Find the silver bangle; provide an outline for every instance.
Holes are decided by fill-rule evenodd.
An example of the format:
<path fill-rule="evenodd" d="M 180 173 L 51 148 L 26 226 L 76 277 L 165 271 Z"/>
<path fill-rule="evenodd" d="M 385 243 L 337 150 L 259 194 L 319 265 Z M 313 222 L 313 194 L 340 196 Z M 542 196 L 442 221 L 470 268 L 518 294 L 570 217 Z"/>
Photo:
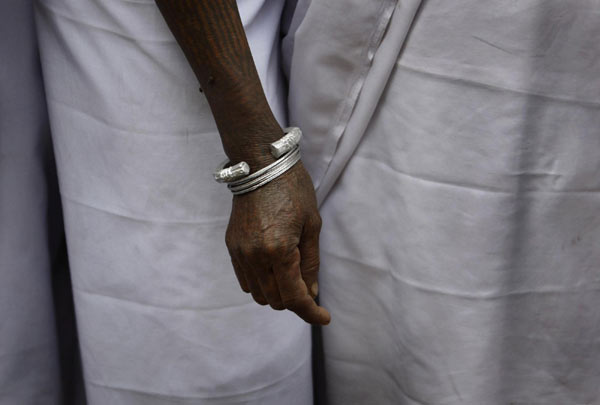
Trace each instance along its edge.
<path fill-rule="evenodd" d="M 229 160 L 224 160 L 216 169 L 214 173 L 214 177 L 217 182 L 222 183 L 230 182 L 241 177 L 248 175 L 250 171 L 249 165 L 243 161 L 233 166 L 225 167 L 229 164 Z"/>
<path fill-rule="evenodd" d="M 238 185 L 228 184 L 228 187 L 234 195 L 238 195 L 253 191 L 275 179 L 283 174 L 293 167 L 300 159 L 300 151 L 298 146 L 295 147 L 280 159 L 276 161 L 274 166 L 270 170 L 265 172 L 261 175 L 251 180 Z"/>
<path fill-rule="evenodd" d="M 222 162 L 217 168 L 214 173 L 214 177 L 217 182 L 226 183 L 234 195 L 244 194 L 254 190 L 268 183 L 283 174 L 296 164 L 300 159 L 300 153 L 298 144 L 302 135 L 301 129 L 295 127 L 285 128 L 286 134 L 281 138 L 270 145 L 271 154 L 278 160 L 255 172 L 250 174 L 250 168 L 246 162 L 240 162 L 235 165 L 227 167 L 229 161 Z"/>
<path fill-rule="evenodd" d="M 213 175 L 215 180 L 220 183 L 231 183 L 243 178 L 250 173 L 250 169 L 247 163 L 242 161 L 233 166 L 225 167 L 229 164 L 229 160 L 225 160 L 216 168 Z M 274 158 L 278 159 L 293 148 L 294 146 L 298 145 L 302 136 L 302 133 L 300 129 L 296 127 L 289 127 L 284 129 L 285 135 L 281 138 L 270 145 L 271 153 Z M 252 177 L 247 180 L 260 176 L 264 172 L 268 171 L 271 165 L 270 165 L 250 175 Z"/>
<path fill-rule="evenodd" d="M 285 135 L 280 139 L 270 145 L 271 153 L 274 158 L 279 158 L 289 151 L 294 147 L 299 144 L 302 134 L 301 130 L 296 127 L 290 127 L 284 129 Z"/>

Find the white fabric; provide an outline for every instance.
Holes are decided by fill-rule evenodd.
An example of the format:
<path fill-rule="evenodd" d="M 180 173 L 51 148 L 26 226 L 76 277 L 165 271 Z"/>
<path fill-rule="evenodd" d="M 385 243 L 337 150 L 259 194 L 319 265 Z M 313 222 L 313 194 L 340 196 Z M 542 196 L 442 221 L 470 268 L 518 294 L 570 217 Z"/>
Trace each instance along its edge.
<path fill-rule="evenodd" d="M 238 287 L 223 240 L 230 209 L 231 194 L 211 179 L 212 170 L 222 159 L 223 151 L 210 110 L 184 57 L 152 0 L 136 1 L 102 0 L 47 0 L 38 2 L 38 28 L 50 117 L 59 175 L 87 395 L 90 404 L 311 404 L 310 328 L 293 314 L 260 307 Z M 257 67 L 270 103 L 278 119 L 284 124 L 283 88 L 279 70 L 279 23 L 283 2 L 243 0 L 239 6 Z"/>
<path fill-rule="evenodd" d="M 596 0 L 566 1 L 552 0 L 492 1 L 470 0 L 387 1 L 305 0 L 306 13 L 294 36 L 290 76 L 290 122 L 305 129 L 304 160 L 319 187 L 323 225 L 321 248 L 321 303 L 332 312 L 332 323 L 323 329 L 327 390 L 331 404 L 600 404 L 600 150 L 600 2 Z M 369 42 L 382 24 L 387 31 L 381 42 Z M 390 4 L 396 7 L 392 17 L 386 13 Z"/>
<path fill-rule="evenodd" d="M 0 2 L 0 405 L 60 404 L 60 381 L 55 323 L 51 284 L 50 257 L 47 226 L 48 196 L 45 168 L 48 158 L 50 138 L 38 57 L 31 0 L 8 0 Z"/>

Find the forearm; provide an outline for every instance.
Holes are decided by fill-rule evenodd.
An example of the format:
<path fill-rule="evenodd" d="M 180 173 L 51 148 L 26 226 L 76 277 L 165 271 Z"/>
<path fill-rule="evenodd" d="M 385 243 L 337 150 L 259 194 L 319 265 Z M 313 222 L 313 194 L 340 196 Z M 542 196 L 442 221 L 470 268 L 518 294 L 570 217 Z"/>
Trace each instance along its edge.
<path fill-rule="evenodd" d="M 272 160 L 269 151 L 269 144 L 282 136 L 282 131 L 272 113 L 265 96 L 253 60 L 241 21 L 235 0 L 155 0 L 170 29 L 181 47 L 203 90 L 209 103 L 219 131 L 225 152 L 232 162 L 246 161 L 253 168 L 261 167 Z"/>
<path fill-rule="evenodd" d="M 311 179 L 301 164 L 296 164 L 291 169 L 256 191 L 233 198 L 231 215 L 226 234 L 226 241 L 235 271 L 242 290 L 252 294 L 255 301 L 263 305 L 269 304 L 275 309 L 289 309 L 309 323 L 328 324 L 331 316 L 313 300 L 317 290 L 317 276 L 319 264 L 318 240 L 321 222 Z M 270 153 L 269 144 L 282 136 L 282 132 L 269 107 L 257 74 L 239 15 L 235 0 L 155 0 L 177 41 L 183 50 L 207 97 L 219 130 L 225 151 L 232 162 L 246 161 L 254 171 L 275 160 Z"/>

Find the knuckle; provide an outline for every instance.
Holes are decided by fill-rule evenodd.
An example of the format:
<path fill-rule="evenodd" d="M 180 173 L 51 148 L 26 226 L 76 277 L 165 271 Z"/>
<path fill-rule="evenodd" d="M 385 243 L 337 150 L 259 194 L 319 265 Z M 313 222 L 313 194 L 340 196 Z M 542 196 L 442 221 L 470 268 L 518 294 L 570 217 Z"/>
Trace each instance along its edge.
<path fill-rule="evenodd" d="M 255 294 L 252 294 L 254 301 L 260 305 L 263 306 L 269 305 L 268 304 L 267 300 L 263 297 L 259 296 Z"/>
<path fill-rule="evenodd" d="M 253 255 L 253 251 L 251 247 L 244 245 L 239 247 L 239 252 L 242 257 L 250 257 Z"/>
<path fill-rule="evenodd" d="M 262 246 L 264 253 L 270 257 L 275 257 L 283 255 L 289 250 L 290 243 L 286 234 L 276 233 L 274 234 L 269 234 L 264 237 Z"/>
<path fill-rule="evenodd" d="M 285 247 L 283 243 L 277 241 L 273 242 L 266 242 L 263 248 L 265 254 L 270 257 L 276 257 L 283 254 L 285 251 Z"/>
<path fill-rule="evenodd" d="M 261 251 L 260 245 L 251 241 L 246 241 L 246 243 L 242 244 L 240 247 L 240 253 L 245 257 L 251 257 L 249 258 L 255 257 L 260 254 L 260 249 Z"/>
<path fill-rule="evenodd" d="M 270 304 L 271 308 L 277 311 L 281 311 L 287 308 L 285 306 L 281 301 L 277 301 L 279 302 L 274 302 Z"/>
<path fill-rule="evenodd" d="M 314 225 L 313 225 L 316 231 L 320 231 L 322 227 L 322 219 L 320 215 L 320 214 L 317 213 L 314 219 Z"/>
<path fill-rule="evenodd" d="M 245 241 L 239 248 L 242 255 L 253 258 L 265 257 L 274 258 L 280 257 L 290 252 L 290 245 L 284 238 L 266 237 L 258 239 Z"/>

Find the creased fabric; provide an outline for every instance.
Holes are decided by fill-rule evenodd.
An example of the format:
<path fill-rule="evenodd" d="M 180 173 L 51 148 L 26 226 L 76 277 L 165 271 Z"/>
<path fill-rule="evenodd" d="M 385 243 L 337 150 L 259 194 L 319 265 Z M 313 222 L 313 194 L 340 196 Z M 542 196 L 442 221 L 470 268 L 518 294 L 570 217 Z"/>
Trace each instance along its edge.
<path fill-rule="evenodd" d="M 332 323 L 323 329 L 327 390 L 331 404 L 595 404 L 600 402 L 600 243 L 600 24 L 600 2 L 429 0 L 421 2 L 399 1 L 368 69 L 360 92 L 341 136 L 334 137 L 335 111 L 352 101 L 337 83 L 354 81 L 339 53 L 347 55 L 349 31 L 361 38 L 366 27 L 348 23 L 366 9 L 328 14 L 326 29 L 312 10 L 343 8 L 347 1 L 312 1 L 294 35 L 290 77 L 291 122 L 306 129 L 307 166 L 318 182 L 323 224 L 321 247 L 321 303 L 332 312 Z M 364 55 L 368 46 L 358 40 L 351 41 L 353 55 Z M 323 95 L 328 105 L 305 102 Z M 374 10 L 370 14 L 377 22 L 384 18 Z M 334 151 L 320 145 L 336 144 Z M 335 75 L 335 84 L 323 79 Z M 308 38 L 317 46 L 303 45 Z"/>
<path fill-rule="evenodd" d="M 223 241 L 230 208 L 231 194 L 214 182 L 211 173 L 224 155 L 211 112 L 185 59 L 153 1 L 117 1 L 46 0 L 37 2 L 37 22 L 62 199 L 87 397 L 89 404 L 309 404 L 312 400 L 309 327 L 290 312 L 278 312 L 258 306 L 239 288 Z M 280 123 L 285 124 L 283 88 L 279 65 L 279 21 L 284 3 L 248 0 L 238 4 L 266 95 Z"/>
<path fill-rule="evenodd" d="M 51 260 L 48 225 L 48 197 L 51 193 L 47 184 L 45 171 L 50 155 L 50 136 L 31 5 L 31 1 L 3 1 L 0 5 L 0 404 L 41 404 L 58 405 L 61 400 L 60 376 L 51 279 Z"/>
<path fill-rule="evenodd" d="M 56 405 L 61 404 L 60 372 L 51 279 L 51 257 L 48 227 L 48 197 L 50 192 L 45 171 L 50 155 L 50 136 L 38 55 L 31 1 L 25 0 L 0 1 L 0 405 L 30 405 L 41 404 Z"/>

